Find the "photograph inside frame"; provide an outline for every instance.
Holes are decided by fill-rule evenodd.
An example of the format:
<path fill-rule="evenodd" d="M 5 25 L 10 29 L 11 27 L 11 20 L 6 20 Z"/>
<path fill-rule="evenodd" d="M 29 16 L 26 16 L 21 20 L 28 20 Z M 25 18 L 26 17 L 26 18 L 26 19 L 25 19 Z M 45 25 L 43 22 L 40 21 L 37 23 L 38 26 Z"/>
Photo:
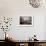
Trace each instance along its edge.
<path fill-rule="evenodd" d="M 32 17 L 32 16 L 20 16 L 20 25 L 32 25 L 32 20 L 33 22 Z"/>

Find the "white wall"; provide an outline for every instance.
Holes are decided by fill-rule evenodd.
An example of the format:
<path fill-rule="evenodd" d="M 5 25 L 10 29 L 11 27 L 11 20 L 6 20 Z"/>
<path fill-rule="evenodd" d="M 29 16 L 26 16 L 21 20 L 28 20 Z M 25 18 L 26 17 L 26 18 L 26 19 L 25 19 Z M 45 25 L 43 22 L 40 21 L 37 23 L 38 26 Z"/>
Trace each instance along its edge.
<path fill-rule="evenodd" d="M 44 15 L 46 15 L 46 9 L 45 8 L 32 8 L 28 3 L 29 3 L 28 0 L 0 0 L 0 16 L 6 16 L 6 17 L 9 16 L 9 17 L 13 17 L 13 23 L 12 23 L 12 27 L 11 27 L 12 29 L 9 31 L 13 36 L 15 36 L 17 39 L 19 39 L 19 40 L 25 40 L 28 39 L 28 37 L 31 37 L 35 34 L 37 35 L 37 37 L 40 40 L 46 39 L 44 38 L 44 31 L 45 31 L 45 28 L 44 28 L 45 26 L 44 25 L 45 25 L 45 21 L 44 20 L 45 20 L 45 16 Z M 33 23 L 35 24 L 32 27 L 22 27 L 19 25 L 19 17 L 20 17 L 20 15 L 27 15 L 27 16 L 29 15 L 29 16 L 34 16 L 34 20 L 33 21 L 34 21 Z M 2 35 L 0 39 L 2 39 Z M 27 4 L 26 2 L 28 2 Z M 25 2 L 25 1 L 27 1 Z"/>
<path fill-rule="evenodd" d="M 12 35 L 16 37 L 17 39 L 22 40 L 26 40 L 30 37 L 31 37 L 35 34 L 36 34 L 38 39 L 40 40 L 44 40 L 44 16 L 34 16 L 34 21 L 33 19 L 34 23 L 33 21 L 34 25 L 32 27 L 28 26 L 27 27 L 23 26 L 25 27 L 19 25 L 18 23 L 19 23 L 18 19 L 19 21 L 18 16 L 20 15 L 16 16 L 17 17 L 13 18 L 12 28 L 11 31 L 10 31 Z"/>
<path fill-rule="evenodd" d="M 44 39 L 46 39 L 46 17 L 45 15 L 45 19 L 44 30 Z"/>
<path fill-rule="evenodd" d="M 26 40 L 29 39 L 29 37 L 32 37 L 35 34 L 37 35 L 37 39 L 39 39 L 39 40 L 44 40 L 45 37 L 44 37 L 44 34 L 45 33 L 44 30 L 45 28 L 44 28 L 45 21 L 44 20 L 45 20 L 44 18 L 45 18 L 44 16 L 33 16 L 33 26 L 28 26 L 26 27 L 26 26 L 21 26 L 19 25 L 19 15 L 12 17 L 14 19 L 12 20 L 12 25 L 10 31 L 8 31 L 8 33 L 12 34 L 13 37 L 16 37 L 17 40 Z M 4 37 L 0 36 L 0 39 L 3 39 Z M 0 29 L 0 32 L 2 32 L 4 34 L 3 31 Z M 1 33 L 0 34 L 1 35 Z M 2 17 L 3 18 L 3 17 Z M 1 18 L 0 18 L 1 19 Z M 2 19 L 3 20 L 3 19 Z"/>

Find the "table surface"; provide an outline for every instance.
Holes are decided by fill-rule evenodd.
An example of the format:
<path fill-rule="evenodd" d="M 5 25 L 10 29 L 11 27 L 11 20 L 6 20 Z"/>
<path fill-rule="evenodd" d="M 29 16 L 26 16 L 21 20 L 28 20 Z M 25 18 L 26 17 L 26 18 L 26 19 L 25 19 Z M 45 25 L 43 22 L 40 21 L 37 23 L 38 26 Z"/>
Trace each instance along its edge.
<path fill-rule="evenodd" d="M 35 42 L 33 43 L 37 42 L 41 43 L 39 42 L 43 43 L 46 43 L 46 40 L 42 40 L 36 41 L 31 40 L 33 41 L 25 40 L 14 40 L 11 42 L 26 42 L 24 43 L 31 42 Z"/>
<path fill-rule="evenodd" d="M 36 41 L 32 40 L 10 40 L 8 41 L 15 42 L 35 42 L 33 43 L 37 42 L 41 43 L 39 42 L 43 43 L 46 43 L 46 40 L 40 40 Z M 0 42 L 7 41 L 5 40 L 0 40 Z"/>
<path fill-rule="evenodd" d="M 4 42 L 6 40 L 0 40 L 0 42 Z"/>

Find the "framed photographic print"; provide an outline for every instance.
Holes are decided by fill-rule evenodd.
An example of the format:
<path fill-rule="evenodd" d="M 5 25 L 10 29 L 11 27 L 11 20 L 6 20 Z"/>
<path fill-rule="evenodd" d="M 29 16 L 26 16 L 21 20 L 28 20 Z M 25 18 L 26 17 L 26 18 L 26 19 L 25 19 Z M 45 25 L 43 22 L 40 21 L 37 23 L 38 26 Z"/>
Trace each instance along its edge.
<path fill-rule="evenodd" d="M 33 26 L 33 16 L 20 16 L 20 18 L 19 22 L 20 26 Z"/>

